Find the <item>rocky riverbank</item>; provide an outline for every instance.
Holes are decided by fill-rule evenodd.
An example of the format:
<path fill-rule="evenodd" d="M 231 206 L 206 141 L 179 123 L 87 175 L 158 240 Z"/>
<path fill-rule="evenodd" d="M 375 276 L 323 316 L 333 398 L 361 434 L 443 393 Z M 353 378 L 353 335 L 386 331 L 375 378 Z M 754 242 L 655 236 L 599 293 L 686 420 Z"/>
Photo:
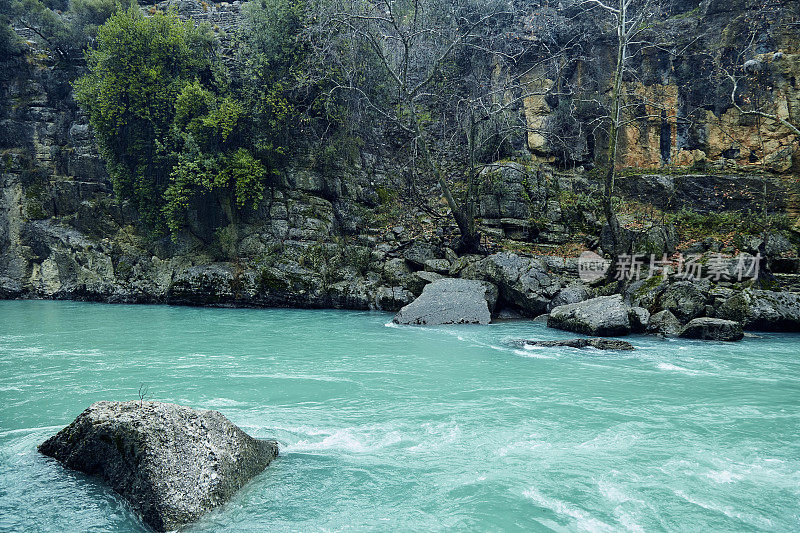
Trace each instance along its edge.
<path fill-rule="evenodd" d="M 737 253 L 758 254 L 762 229 L 744 213 L 764 213 L 773 227 L 764 246 L 773 273 L 769 294 L 741 283 L 693 283 L 674 277 L 662 282 L 629 280 L 600 287 L 579 282 L 577 256 L 581 251 L 609 249 L 598 200 L 599 182 L 588 155 L 558 164 L 545 136 L 530 134 L 525 148 L 488 166 L 479 176 L 474 213 L 483 242 L 481 255 L 458 255 L 451 213 L 440 202 L 437 187 L 410 186 L 403 170 L 393 167 L 375 146 L 364 146 L 352 160 L 323 163 L 304 153 L 276 176 L 255 209 L 242 211 L 228 221 L 220 206 L 189 212 L 187 227 L 169 237 L 144 231 L 134 207 L 114 194 L 86 116 L 73 99 L 71 83 L 83 72 L 83 63 L 58 61 L 25 29 L 30 52 L 0 58 L 0 298 L 50 298 L 122 303 L 159 303 L 184 305 L 369 309 L 397 311 L 418 298 L 428 284 L 442 278 L 477 280 L 496 288 L 496 298 L 487 304 L 493 315 L 533 317 L 597 297 L 620 294 L 624 305 L 650 313 L 649 319 L 637 310 L 617 332 L 638 331 L 677 335 L 693 318 L 731 319 L 747 328 L 796 329 L 795 293 L 800 287 L 795 190 L 792 185 L 792 136 L 780 128 L 765 131 L 779 157 L 769 166 L 751 164 L 750 150 L 728 148 L 717 130 L 717 119 L 725 116 L 744 147 L 758 137 L 753 124 L 733 124 L 732 109 L 721 102 L 707 124 L 679 135 L 677 123 L 648 123 L 629 164 L 633 167 L 618 178 L 624 243 L 631 252 L 649 254 L 697 253 L 702 262 L 719 252 L 731 262 Z M 707 40 L 759 7 L 750 1 L 726 10 L 709 1 L 693 10 L 682 4 L 667 27 L 700 29 Z M 221 34 L 234 31 L 240 19 L 239 3 L 212 5 L 193 1 L 176 3 L 182 17 L 212 23 Z M 790 82 L 799 56 L 788 52 L 768 59 L 779 68 L 774 104 L 794 118 L 797 92 Z M 524 113 L 531 127 L 549 124 L 557 112 L 545 98 L 526 99 Z M 674 80 L 675 69 L 655 63 L 653 72 L 662 72 L 669 93 L 701 84 L 701 79 Z M 695 166 L 679 169 L 662 165 L 691 153 Z M 669 138 L 668 157 L 662 161 L 655 126 Z M 792 35 L 781 34 L 779 45 L 793 45 Z M 594 144 L 578 139 L 575 147 Z"/>

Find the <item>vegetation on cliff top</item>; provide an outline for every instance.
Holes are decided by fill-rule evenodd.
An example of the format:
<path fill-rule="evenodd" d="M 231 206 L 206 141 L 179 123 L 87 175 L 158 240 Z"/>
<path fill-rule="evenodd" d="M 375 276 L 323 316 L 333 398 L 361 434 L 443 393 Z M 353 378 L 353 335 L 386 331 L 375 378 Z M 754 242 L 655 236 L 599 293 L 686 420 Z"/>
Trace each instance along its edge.
<path fill-rule="evenodd" d="M 136 6 L 117 13 L 98 29 L 96 45 L 85 52 L 88 72 L 75 83 L 75 97 L 88 114 L 118 196 L 133 201 L 147 227 L 159 234 L 166 229 L 176 232 L 184 223 L 187 210 L 219 207 L 230 222 L 236 221 L 238 210 L 255 207 L 262 198 L 269 177 L 277 172 L 288 149 L 290 123 L 296 115 L 285 85 L 292 78 L 291 69 L 301 52 L 294 39 L 286 39 L 302 15 L 295 4 L 285 3 L 282 10 L 252 1 L 246 11 L 251 20 L 241 40 L 242 58 L 236 65 L 242 72 L 231 73 L 218 57 L 218 42 L 208 26 L 182 20 L 173 12 L 156 12 L 146 17 Z"/>
<path fill-rule="evenodd" d="M 535 2 L 521 10 L 515 2 L 416 0 L 348 2 L 341 0 L 255 0 L 241 4 L 243 19 L 231 35 L 188 19 L 197 13 L 142 9 L 123 0 L 0 0 L 1 22 L 15 21 L 42 38 L 55 58 L 74 60 L 83 51 L 88 71 L 75 82 L 75 97 L 88 115 L 118 197 L 135 205 L 144 225 L 157 236 L 205 224 L 204 235 L 236 223 L 260 203 L 272 186 L 281 184 L 289 163 L 314 166 L 330 177 L 375 156 L 391 179 L 390 187 L 405 204 L 420 205 L 436 220 L 455 220 L 463 251 L 474 251 L 479 242 L 478 217 L 481 183 L 488 167 L 505 158 L 516 160 L 544 154 L 567 167 L 604 165 L 603 214 L 612 230 L 616 227 L 615 162 L 626 160 L 632 126 L 662 120 L 662 144 L 672 143 L 665 103 L 636 87 L 662 83 L 656 75 L 668 58 L 680 67 L 682 51 L 664 48 L 661 59 L 649 57 L 659 24 L 673 11 L 657 0 L 568 3 L 557 8 Z M 773 116 L 743 97 L 754 89 L 732 74 L 734 89 L 721 103 L 757 121 Z M 601 42 L 618 45 L 613 80 L 599 71 L 610 61 L 585 54 L 586 47 Z M 691 137 L 692 109 L 706 110 L 720 92 L 715 89 L 712 102 L 693 100 L 675 135 Z M 12 51 L 19 44 L 0 35 L 0 48 Z M 583 206 L 562 205 L 562 211 L 575 211 L 580 226 Z M 784 11 L 770 7 L 768 25 Z M 668 162 L 671 144 L 661 152 Z M 742 42 L 749 55 L 757 49 Z M 601 90 L 613 81 L 613 91 Z M 536 150 L 539 142 L 550 152 Z"/>

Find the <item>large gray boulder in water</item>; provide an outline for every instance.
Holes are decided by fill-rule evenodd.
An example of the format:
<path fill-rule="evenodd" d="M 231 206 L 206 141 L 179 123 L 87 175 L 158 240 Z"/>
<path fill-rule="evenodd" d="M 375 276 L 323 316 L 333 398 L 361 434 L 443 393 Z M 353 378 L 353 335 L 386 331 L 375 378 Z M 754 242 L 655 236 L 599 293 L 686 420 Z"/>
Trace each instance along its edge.
<path fill-rule="evenodd" d="M 647 333 L 666 337 L 679 335 L 681 328 L 681 322 L 668 310 L 663 310 L 650 316 L 647 327 Z"/>
<path fill-rule="evenodd" d="M 680 332 L 679 336 L 685 338 L 694 339 L 724 341 L 740 341 L 743 337 L 742 325 L 738 322 L 727 320 L 705 317 L 692 319 Z"/>
<path fill-rule="evenodd" d="M 708 294 L 700 283 L 694 283 L 690 281 L 681 281 L 669 285 L 660 296 L 658 302 L 658 308 L 670 311 L 682 324 L 684 324 L 702 315 L 707 305 L 712 303 Z"/>
<path fill-rule="evenodd" d="M 101 478 L 128 501 L 144 523 L 157 531 L 173 530 L 198 519 L 202 514 L 223 503 L 254 476 L 260 473 L 278 454 L 277 442 L 252 438 L 216 411 L 198 410 L 173 404 L 150 401 L 109 402 L 103 401 L 92 405 L 77 417 L 75 421 L 39 446 L 39 452 L 56 459 L 69 468 Z"/>
<path fill-rule="evenodd" d="M 394 323 L 412 325 L 469 324 L 488 324 L 491 319 L 489 305 L 493 305 L 497 297 L 497 291 L 490 283 L 474 280 L 444 278 L 433 282 L 425 286 L 421 295 L 415 300 L 401 309 L 394 318 Z"/>
<path fill-rule="evenodd" d="M 590 292 L 587 286 L 580 282 L 573 282 L 566 287 L 560 290 L 547 307 L 549 310 L 559 306 L 585 301 L 591 297 Z"/>
<path fill-rule="evenodd" d="M 609 296 L 602 296 L 581 302 L 559 306 L 551 310 L 547 322 L 548 327 L 569 331 L 586 335 L 606 337 L 627 335 L 631 333 L 631 322 L 630 317 L 631 307 L 624 303 L 621 295 L 617 294 Z"/>

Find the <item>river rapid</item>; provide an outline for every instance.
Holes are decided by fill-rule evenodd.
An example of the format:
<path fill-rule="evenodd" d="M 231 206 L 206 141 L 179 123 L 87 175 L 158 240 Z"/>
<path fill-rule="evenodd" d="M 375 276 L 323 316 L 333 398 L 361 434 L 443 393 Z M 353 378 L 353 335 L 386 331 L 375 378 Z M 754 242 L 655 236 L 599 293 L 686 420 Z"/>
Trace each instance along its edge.
<path fill-rule="evenodd" d="M 508 341 L 521 338 L 547 340 L 573 337 L 529 321 L 503 322 L 486 326 L 398 327 L 387 313 L 304 310 L 255 310 L 113 305 L 44 301 L 0 301 L 0 531 L 143 531 L 123 501 L 103 485 L 38 454 L 35 447 L 97 400 L 136 400 L 141 385 L 149 387 L 149 398 L 220 411 L 252 436 L 278 439 L 282 455 L 226 504 L 187 530 L 192 532 L 243 531 L 796 531 L 800 530 L 800 335 L 765 334 L 732 344 L 631 336 L 634 352 L 606 352 L 565 348 L 515 349 Z"/>

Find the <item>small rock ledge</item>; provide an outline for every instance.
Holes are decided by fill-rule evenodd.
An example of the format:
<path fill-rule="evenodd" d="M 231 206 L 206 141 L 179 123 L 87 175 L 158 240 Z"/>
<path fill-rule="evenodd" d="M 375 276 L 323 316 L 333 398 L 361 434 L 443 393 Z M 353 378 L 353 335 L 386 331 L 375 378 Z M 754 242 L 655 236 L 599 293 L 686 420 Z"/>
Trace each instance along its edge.
<path fill-rule="evenodd" d="M 518 340 L 512 342 L 512 344 L 520 348 L 524 348 L 528 346 L 543 347 L 568 347 L 581 349 L 588 348 L 594 348 L 600 350 L 608 350 L 627 351 L 634 350 L 634 346 L 630 343 L 626 341 L 617 339 L 597 338 L 578 338 L 574 339 L 550 341 Z"/>

